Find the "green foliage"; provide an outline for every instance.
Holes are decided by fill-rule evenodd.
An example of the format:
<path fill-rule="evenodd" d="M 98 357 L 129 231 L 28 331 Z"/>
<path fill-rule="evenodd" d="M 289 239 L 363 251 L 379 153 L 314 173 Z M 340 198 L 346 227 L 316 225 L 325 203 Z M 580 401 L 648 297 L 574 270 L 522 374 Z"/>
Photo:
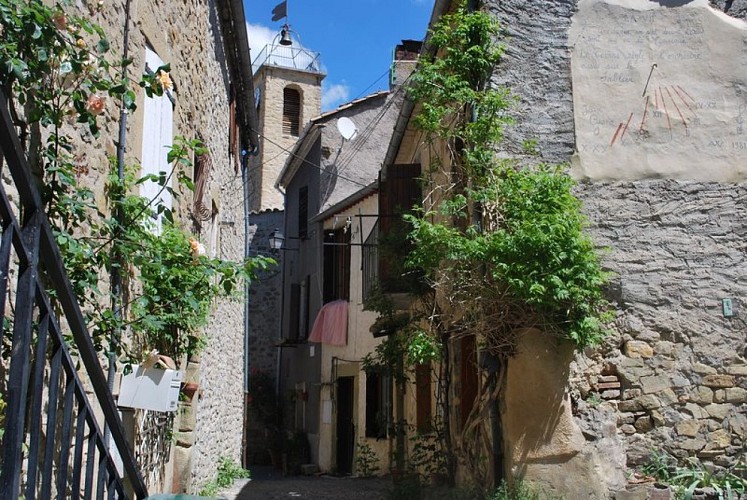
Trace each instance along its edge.
<path fill-rule="evenodd" d="M 510 485 L 504 481 L 494 493 L 489 498 L 489 500 L 561 500 L 562 497 L 547 491 L 544 488 L 519 480 Z"/>
<path fill-rule="evenodd" d="M 99 121 L 109 113 L 110 101 L 135 111 L 136 89 L 141 86 L 148 96 L 161 95 L 172 86 L 167 64 L 133 82 L 126 75 L 130 60 L 112 60 L 103 29 L 84 18 L 66 13 L 62 5 L 48 6 L 40 0 L 19 1 L 0 0 L 0 85 L 8 97 L 11 114 L 27 152 L 73 288 L 87 317 L 95 347 L 103 352 L 106 340 L 134 333 L 145 353 L 154 348 L 175 357 L 196 352 L 205 342 L 199 330 L 206 322 L 215 297 L 233 295 L 243 280 L 251 279 L 257 270 L 273 262 L 268 259 L 251 259 L 244 262 L 228 262 L 201 255 L 199 243 L 175 222 L 170 207 L 134 194 L 143 182 L 152 181 L 175 198 L 194 186 L 185 173 L 190 171 L 191 158 L 205 151 L 200 141 L 177 138 L 167 156 L 169 171 L 138 178 L 139 166 L 129 166 L 121 180 L 114 165 L 94 165 L 75 148 L 76 141 L 99 137 Z M 87 174 L 91 171 L 108 173 L 105 208 L 95 198 Z M 107 276 L 117 272 L 122 278 L 121 290 L 111 289 Z M 125 342 L 110 346 L 129 361 L 132 357 Z M 155 219 L 163 220 L 161 234 L 156 234 Z"/>
<path fill-rule="evenodd" d="M 411 470 L 428 479 L 434 474 L 446 474 L 446 456 L 442 447 L 442 443 L 438 436 L 434 433 L 424 433 L 416 432 L 409 440 L 411 445 L 410 452 L 408 459 L 408 465 Z"/>
<path fill-rule="evenodd" d="M 456 311 L 454 320 L 463 330 L 480 332 L 486 348 L 509 356 L 513 353 L 512 331 L 533 325 L 567 338 L 580 347 L 598 343 L 605 334 L 603 326 L 608 306 L 601 289 L 609 275 L 602 270 L 594 244 L 584 231 L 586 224 L 579 201 L 572 193 L 574 182 L 559 165 L 520 166 L 517 160 L 498 159 L 495 152 L 511 119 L 507 113 L 513 100 L 505 89 L 494 89 L 488 84 L 493 67 L 499 63 L 504 48 L 495 42 L 500 28 L 487 12 L 468 12 L 464 4 L 452 14 L 445 15 L 432 31 L 431 42 L 438 54 L 433 60 L 422 61 L 409 90 L 422 107 L 416 122 L 432 145 L 437 141 L 449 145 L 449 158 L 436 158 L 425 184 L 432 187 L 431 205 L 419 214 L 406 217 L 412 228 L 410 236 L 414 246 L 407 262 L 412 269 L 419 269 Z M 524 148 L 530 152 L 537 150 L 535 141 L 525 141 Z"/>
<path fill-rule="evenodd" d="M 221 489 L 230 487 L 236 479 L 246 478 L 250 478 L 250 471 L 241 467 L 241 466 L 231 459 L 226 457 L 220 457 L 216 478 L 203 487 L 199 494 L 202 496 L 216 496 Z"/>
<path fill-rule="evenodd" d="M 711 488 L 715 490 L 720 500 L 735 500 L 747 491 L 747 481 L 744 477 L 747 468 L 741 460 L 731 467 L 727 468 L 722 468 L 711 465 L 705 464 L 695 457 L 689 457 L 685 462 L 684 466 L 676 468 L 676 472 L 667 482 L 675 486 L 678 495 L 686 500 L 692 499 L 695 488 Z"/>
<path fill-rule="evenodd" d="M 663 451 L 652 450 L 648 460 L 640 469 L 642 473 L 654 478 L 659 482 L 671 486 L 674 490 L 677 498 L 690 500 L 697 488 L 712 488 L 717 494 L 719 499 L 728 500 L 737 499 L 741 495 L 747 492 L 747 480 L 745 476 L 747 469 L 743 460 L 738 461 L 730 467 L 725 468 L 703 463 L 696 457 L 690 457 L 684 460 L 683 465 L 678 466 L 676 458 Z"/>
<path fill-rule="evenodd" d="M 357 443 L 356 450 L 356 456 L 355 460 L 356 466 L 356 471 L 360 477 L 371 477 L 377 473 L 379 469 L 379 458 L 370 446 L 369 444 L 362 440 Z"/>
<path fill-rule="evenodd" d="M 646 475 L 654 478 L 658 481 L 664 483 L 668 483 L 670 482 L 677 463 L 675 458 L 664 451 L 659 451 L 654 449 L 651 452 L 648 459 L 641 467 L 640 471 Z"/>
<path fill-rule="evenodd" d="M 590 392 L 586 400 L 586 402 L 591 408 L 599 406 L 602 402 L 603 401 L 600 394 L 597 392 Z"/>
<path fill-rule="evenodd" d="M 394 487 L 389 493 L 389 500 L 410 500 L 422 498 L 424 488 L 420 480 L 420 476 L 416 474 L 406 474 L 402 476 L 394 478 Z"/>
<path fill-rule="evenodd" d="M 2 440 L 4 434 L 5 428 L 5 416 L 6 404 L 3 397 L 3 393 L 0 393 L 0 440 Z"/>

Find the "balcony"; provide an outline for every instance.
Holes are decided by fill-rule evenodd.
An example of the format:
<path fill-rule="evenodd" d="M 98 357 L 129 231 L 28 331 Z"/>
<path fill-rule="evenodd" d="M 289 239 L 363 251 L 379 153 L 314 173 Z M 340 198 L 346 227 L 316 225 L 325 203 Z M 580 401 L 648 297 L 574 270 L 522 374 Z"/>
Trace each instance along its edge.
<path fill-rule="evenodd" d="M 262 65 L 274 66 L 317 73 L 323 73 L 320 60 L 320 54 L 302 47 L 286 46 L 275 44 L 267 44 L 255 59 L 251 69 L 254 75 Z"/>

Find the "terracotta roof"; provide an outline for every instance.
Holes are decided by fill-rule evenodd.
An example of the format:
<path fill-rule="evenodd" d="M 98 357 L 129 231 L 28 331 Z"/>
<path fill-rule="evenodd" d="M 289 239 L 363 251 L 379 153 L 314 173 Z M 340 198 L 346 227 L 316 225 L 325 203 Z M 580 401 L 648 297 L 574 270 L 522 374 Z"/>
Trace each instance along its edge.
<path fill-rule="evenodd" d="M 324 113 L 318 116 L 311 119 L 311 122 L 315 122 L 323 120 L 339 112 L 357 105 L 361 103 L 390 93 L 390 90 L 383 90 L 371 94 L 358 99 L 353 100 L 341 105 L 335 109 Z"/>

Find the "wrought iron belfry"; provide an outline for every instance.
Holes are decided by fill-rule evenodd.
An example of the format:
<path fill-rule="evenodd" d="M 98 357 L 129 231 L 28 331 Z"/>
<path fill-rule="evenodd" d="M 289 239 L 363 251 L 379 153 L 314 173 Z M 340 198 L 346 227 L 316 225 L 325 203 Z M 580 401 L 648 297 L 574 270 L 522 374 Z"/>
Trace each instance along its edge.
<path fill-rule="evenodd" d="M 20 207 L 9 202 L 4 185 L 0 182 L 0 222 L 2 226 L 0 241 L 0 308 L 4 321 L 0 334 L 0 350 L 6 345 L 4 324 L 12 324 L 11 349 L 7 374 L 5 427 L 0 454 L 0 500 L 18 499 L 22 495 L 26 500 L 56 498 L 146 498 L 147 491 L 132 453 L 129 449 L 119 415 L 75 296 L 64 269 L 62 259 L 8 111 L 6 96 L 0 90 L 0 147 L 13 181 Z M 49 299 L 43 283 L 51 284 L 64 317 L 64 324 L 74 340 L 79 361 L 95 396 L 93 400 L 89 399 Z M 121 475 L 104 441 L 97 414 L 109 430 L 121 461 Z M 12 268 L 17 269 L 18 280 L 14 288 L 8 279 Z M 9 293 L 13 296 L 13 313 L 6 308 Z M 22 215 L 20 225 L 15 214 L 18 209 Z"/>

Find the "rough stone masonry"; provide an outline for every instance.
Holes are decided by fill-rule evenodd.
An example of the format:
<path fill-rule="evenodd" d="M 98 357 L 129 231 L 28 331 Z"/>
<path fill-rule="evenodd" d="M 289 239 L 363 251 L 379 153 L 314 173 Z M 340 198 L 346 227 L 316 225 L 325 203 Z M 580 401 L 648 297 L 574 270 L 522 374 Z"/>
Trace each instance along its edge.
<path fill-rule="evenodd" d="M 518 124 L 506 137 L 515 146 L 527 139 L 537 139 L 541 161 L 566 164 L 579 182 L 577 193 L 582 198 L 595 242 L 604 248 L 604 265 L 615 274 L 608 290 L 618 313 L 612 335 L 604 345 L 581 354 L 572 365 L 571 393 L 576 421 L 590 447 L 604 440 L 608 456 L 622 453 L 629 468 L 645 463 L 653 448 L 679 457 L 694 456 L 721 466 L 731 465 L 744 451 L 747 440 L 747 277 L 745 252 L 747 177 L 747 132 L 743 124 L 747 108 L 747 24 L 722 12 L 723 1 L 710 6 L 706 1 L 626 0 L 539 1 L 529 7 L 521 0 L 486 1 L 489 10 L 501 21 L 508 51 L 493 76 L 493 84 L 509 87 L 520 99 L 515 112 Z M 730 13 L 744 17 L 745 2 L 730 2 Z M 725 314 L 723 299 L 730 299 L 734 315 Z"/>

